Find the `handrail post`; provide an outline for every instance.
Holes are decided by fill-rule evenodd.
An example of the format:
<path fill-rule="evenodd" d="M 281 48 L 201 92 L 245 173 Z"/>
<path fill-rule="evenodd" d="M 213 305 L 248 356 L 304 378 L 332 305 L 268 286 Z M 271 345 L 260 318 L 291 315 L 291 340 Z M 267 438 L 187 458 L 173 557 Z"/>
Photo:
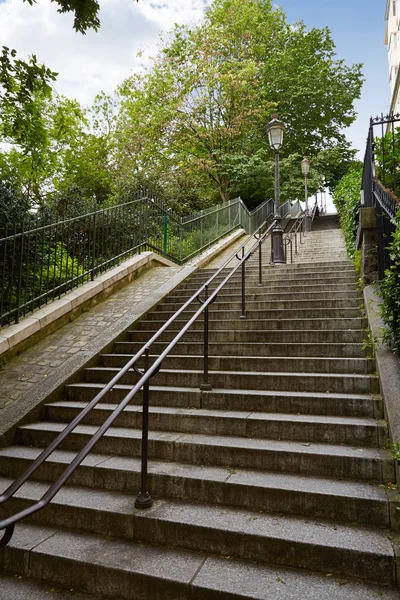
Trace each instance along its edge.
<path fill-rule="evenodd" d="M 243 246 L 242 251 L 242 257 L 243 263 L 242 261 L 241 272 L 241 291 L 242 295 L 241 300 L 241 313 L 240 317 L 241 319 L 246 318 L 245 294 L 245 260 L 243 260 L 244 256 L 245 250 Z"/>
<path fill-rule="evenodd" d="M 208 391 L 212 390 L 212 386 L 209 382 L 208 376 L 209 374 L 208 370 L 209 364 L 209 309 L 207 304 L 204 310 L 204 341 L 203 364 L 203 380 L 200 386 L 200 390 L 204 391 Z M 204 301 L 207 301 L 208 297 L 208 284 L 205 287 L 205 297 Z"/>
<path fill-rule="evenodd" d="M 258 287 L 262 287 L 263 286 L 262 279 L 262 256 L 261 241 L 259 243 L 259 280 Z M 261 235 L 260 238 L 261 239 Z"/>
<path fill-rule="evenodd" d="M 141 489 L 135 500 L 135 507 L 141 509 L 152 507 L 153 501 L 147 489 L 148 461 L 148 433 L 149 425 L 148 421 L 149 411 L 149 390 L 150 384 L 148 378 L 143 386 L 142 426 L 142 437 L 141 460 Z M 145 347 L 145 363 L 144 374 L 149 370 L 149 348 Z"/>

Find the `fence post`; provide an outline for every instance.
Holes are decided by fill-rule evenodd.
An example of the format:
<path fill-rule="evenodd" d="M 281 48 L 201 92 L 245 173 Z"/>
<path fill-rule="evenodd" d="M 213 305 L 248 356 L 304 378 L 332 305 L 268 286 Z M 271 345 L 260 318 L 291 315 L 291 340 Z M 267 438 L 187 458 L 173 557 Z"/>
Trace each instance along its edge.
<path fill-rule="evenodd" d="M 169 221 L 168 213 L 164 213 L 163 222 L 163 250 L 164 254 L 167 254 L 168 244 L 168 219 Z"/>
<path fill-rule="evenodd" d="M 91 271 L 91 279 L 93 282 L 94 278 L 95 263 L 96 245 L 96 223 L 97 209 L 97 205 L 95 205 L 94 215 L 93 222 L 93 229 L 92 246 L 92 250 Z"/>
<path fill-rule="evenodd" d="M 16 302 L 17 306 L 17 310 L 16 314 L 15 323 L 19 322 L 20 303 L 21 297 L 22 278 L 23 262 L 24 238 L 25 222 L 23 219 L 22 224 L 21 241 L 19 261 L 18 264 L 18 274 L 17 293 Z"/>
<path fill-rule="evenodd" d="M 209 306 L 208 304 L 204 310 L 204 335 L 203 333 L 204 340 L 203 363 L 203 380 L 200 386 L 200 390 L 207 391 L 213 390 L 209 380 L 208 364 L 209 358 Z M 208 287 L 206 284 L 205 288 L 205 292 L 204 301 L 207 301 L 208 297 Z"/>
<path fill-rule="evenodd" d="M 149 405 L 149 390 L 150 386 L 149 379 L 143 384 L 143 397 L 142 420 L 142 435 L 141 458 L 141 489 L 135 501 L 135 508 L 147 508 L 151 506 L 153 502 L 147 488 L 148 460 L 148 427 Z M 149 348 L 145 348 L 145 361 L 144 374 L 149 370 Z"/>

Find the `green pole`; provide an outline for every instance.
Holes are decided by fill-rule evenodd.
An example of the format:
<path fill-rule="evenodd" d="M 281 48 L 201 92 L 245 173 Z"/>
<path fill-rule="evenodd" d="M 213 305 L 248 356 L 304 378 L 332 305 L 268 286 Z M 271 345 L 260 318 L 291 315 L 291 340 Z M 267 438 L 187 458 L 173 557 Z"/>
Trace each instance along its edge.
<path fill-rule="evenodd" d="M 164 221 L 163 240 L 163 250 L 164 254 L 167 254 L 168 240 L 168 215 L 166 212 L 164 215 Z"/>

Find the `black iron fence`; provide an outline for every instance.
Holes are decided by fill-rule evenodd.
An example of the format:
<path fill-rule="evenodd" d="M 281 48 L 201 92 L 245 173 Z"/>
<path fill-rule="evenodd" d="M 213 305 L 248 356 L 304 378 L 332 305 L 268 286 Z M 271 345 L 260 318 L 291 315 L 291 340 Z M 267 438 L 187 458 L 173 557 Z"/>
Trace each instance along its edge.
<path fill-rule="evenodd" d="M 376 207 L 376 224 L 378 249 L 378 273 L 379 281 L 383 279 L 385 270 L 391 267 L 393 263 L 388 247 L 391 241 L 396 228 L 395 219 L 397 211 L 400 207 L 400 201 L 397 196 L 400 189 L 400 114 L 382 116 L 370 120 L 370 124 L 365 152 L 362 178 L 361 203 L 363 207 Z"/>
<path fill-rule="evenodd" d="M 18 322 L 21 317 L 86 282 L 135 254 L 148 250 L 154 250 L 178 263 L 183 263 L 241 225 L 251 234 L 273 213 L 273 201 L 267 200 L 250 213 L 240 198 L 225 203 L 184 218 L 180 217 L 148 192 L 140 192 L 124 202 L 108 206 L 79 216 L 63 219 L 56 215 L 44 214 L 28 215 L 23 222 L 7 225 L 0 224 L 0 326 Z M 290 202 L 283 207 L 283 213 L 288 214 L 293 209 Z"/>

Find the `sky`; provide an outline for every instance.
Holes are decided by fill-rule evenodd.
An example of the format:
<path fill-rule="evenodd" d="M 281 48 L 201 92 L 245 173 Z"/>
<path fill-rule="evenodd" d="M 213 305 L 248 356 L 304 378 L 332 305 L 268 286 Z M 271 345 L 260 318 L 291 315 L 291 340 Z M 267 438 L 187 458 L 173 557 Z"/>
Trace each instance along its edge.
<path fill-rule="evenodd" d="M 71 14 L 57 14 L 57 5 L 49 0 L 38 0 L 34 7 L 21 0 L 0 0 L 0 46 L 5 45 L 15 49 L 23 57 L 33 54 L 48 67 L 59 73 L 55 86 L 57 91 L 86 105 L 91 103 L 96 93 L 102 90 L 108 93 L 114 91 L 117 85 L 133 72 L 143 71 L 149 63 L 147 57 L 156 54 L 160 32 L 168 32 L 175 23 L 186 24 L 198 22 L 201 18 L 205 7 L 211 0 L 138 0 L 100 0 L 101 29 L 97 32 L 89 31 L 84 37 L 72 29 L 73 18 Z M 363 73 L 366 79 L 360 100 L 356 101 L 357 121 L 345 132 L 348 138 L 359 152 L 358 156 L 362 159 L 370 117 L 388 111 L 390 99 L 387 58 L 387 49 L 383 41 L 385 23 L 384 19 L 386 0 L 275 0 L 284 9 L 290 23 L 301 20 L 309 27 L 330 27 L 336 45 L 338 58 L 344 59 L 348 64 L 359 62 L 364 63 Z M 136 56 L 140 49 L 142 57 Z"/>

